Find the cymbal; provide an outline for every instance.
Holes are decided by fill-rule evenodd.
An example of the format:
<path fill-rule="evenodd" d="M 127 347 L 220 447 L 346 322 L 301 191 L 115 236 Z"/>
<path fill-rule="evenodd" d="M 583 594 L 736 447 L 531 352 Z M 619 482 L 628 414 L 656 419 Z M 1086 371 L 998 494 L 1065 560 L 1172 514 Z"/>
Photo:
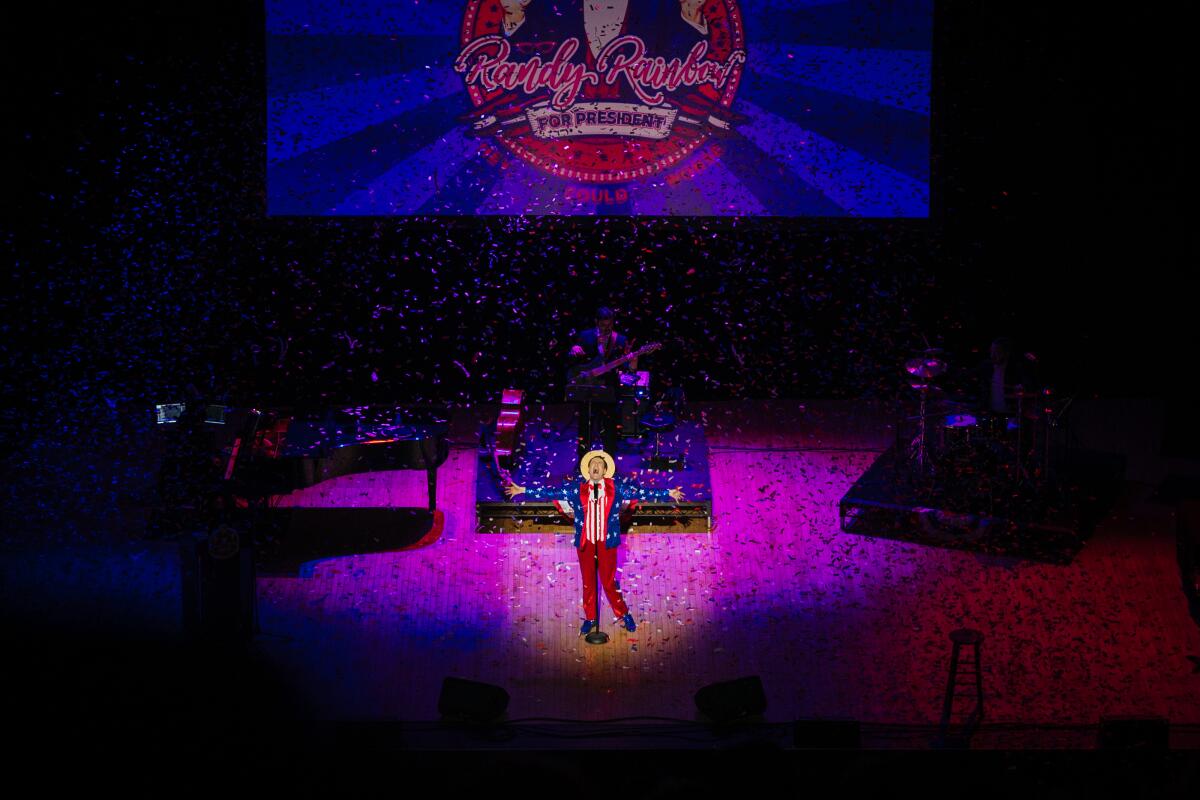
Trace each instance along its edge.
<path fill-rule="evenodd" d="M 945 373 L 948 367 L 945 361 L 931 353 L 906 361 L 904 367 L 906 372 L 913 376 L 925 379 L 935 378 Z"/>

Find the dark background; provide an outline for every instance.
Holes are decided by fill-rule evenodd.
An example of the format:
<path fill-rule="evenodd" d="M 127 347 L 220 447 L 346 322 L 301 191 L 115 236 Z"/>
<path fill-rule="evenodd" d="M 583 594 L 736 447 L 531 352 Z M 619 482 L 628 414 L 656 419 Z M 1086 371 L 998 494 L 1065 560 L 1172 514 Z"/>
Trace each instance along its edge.
<path fill-rule="evenodd" d="M 1181 25 L 1130 7 L 1123 16 L 1056 4 L 940 3 L 935 18 L 933 218 L 927 221 L 527 219 L 325 219 L 265 217 L 263 10 L 258 3 L 217 2 L 198 5 L 127 3 L 115 9 L 43 2 L 30 22 L 9 29 L 8 84 L 15 89 L 5 127 L 16 180 L 10 183 L 12 276 L 0 318 L 7 433 L 63 418 L 64 409 L 92 407 L 128 414 L 180 396 L 186 383 L 236 404 L 317 405 L 328 402 L 490 402 L 508 384 L 528 389 L 536 400 L 561 400 L 561 355 L 601 302 L 618 308 L 620 327 L 641 342 L 662 339 L 671 345 L 657 357 L 656 377 L 682 384 L 691 398 L 889 396 L 899 389 L 899 364 L 926 343 L 946 347 L 957 367 L 975 364 L 995 335 L 1008 334 L 1038 356 L 1043 377 L 1064 392 L 1183 398 L 1193 300 L 1183 281 L 1185 160 L 1177 107 L 1184 96 Z"/>

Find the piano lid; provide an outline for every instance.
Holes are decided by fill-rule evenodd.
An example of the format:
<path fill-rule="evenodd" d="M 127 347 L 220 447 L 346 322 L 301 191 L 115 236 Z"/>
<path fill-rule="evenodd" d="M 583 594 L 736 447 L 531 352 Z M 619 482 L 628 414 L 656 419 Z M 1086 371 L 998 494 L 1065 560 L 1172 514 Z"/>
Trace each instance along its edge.
<path fill-rule="evenodd" d="M 320 458 L 344 447 L 383 445 L 444 438 L 448 430 L 448 416 L 444 409 L 357 406 L 347 408 L 331 409 L 298 415 L 287 422 L 282 444 L 276 458 Z"/>
<path fill-rule="evenodd" d="M 405 441 L 413 442 L 444 436 L 446 427 L 437 425 L 385 424 L 350 426 L 332 426 L 326 423 L 293 420 L 288 426 L 279 458 L 304 457 L 318 457 L 340 448 L 358 445 L 362 446 L 389 444 Z"/>

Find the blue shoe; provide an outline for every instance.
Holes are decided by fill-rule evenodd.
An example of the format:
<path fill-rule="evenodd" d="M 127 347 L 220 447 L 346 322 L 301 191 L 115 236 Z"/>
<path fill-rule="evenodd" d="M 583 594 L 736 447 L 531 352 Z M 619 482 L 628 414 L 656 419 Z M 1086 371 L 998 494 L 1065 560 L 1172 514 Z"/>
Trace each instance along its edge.
<path fill-rule="evenodd" d="M 623 617 L 624 626 L 628 632 L 634 632 L 636 629 L 636 624 L 632 615 L 632 613 L 628 613 Z"/>
<path fill-rule="evenodd" d="M 598 628 L 598 620 L 585 620 L 580 629 L 580 635 L 586 635 L 594 628 Z"/>

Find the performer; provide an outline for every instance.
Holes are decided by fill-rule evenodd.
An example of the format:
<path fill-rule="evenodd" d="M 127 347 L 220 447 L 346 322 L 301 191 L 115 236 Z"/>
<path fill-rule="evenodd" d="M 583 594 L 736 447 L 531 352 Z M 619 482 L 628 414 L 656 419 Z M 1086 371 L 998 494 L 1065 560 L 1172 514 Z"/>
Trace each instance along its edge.
<path fill-rule="evenodd" d="M 628 354 L 630 348 L 627 338 L 615 330 L 615 313 L 607 307 L 597 309 L 595 328 L 581 332 L 569 352 L 577 367 L 596 367 Z M 581 455 L 593 446 L 598 433 L 605 451 L 616 452 L 618 414 L 615 399 L 621 371 L 636 372 L 637 358 L 611 371 L 597 379 L 612 391 L 614 402 L 593 402 L 592 407 L 593 419 L 589 422 L 586 410 L 581 408 L 579 412 L 579 454 Z M 593 430 L 592 425 L 600 430 Z"/>
<path fill-rule="evenodd" d="M 685 497 L 680 487 L 668 490 L 641 488 L 622 478 L 614 478 L 616 466 L 613 457 L 605 451 L 598 450 L 585 453 L 580 463 L 581 481 L 570 480 L 559 486 L 526 488 L 511 482 L 504 490 L 511 499 L 522 494 L 533 500 L 553 499 L 561 511 L 570 510 L 574 517 L 575 533 L 573 544 L 577 551 L 583 580 L 583 596 L 584 622 L 579 632 L 584 636 L 598 625 L 597 604 L 594 561 L 598 555 L 600 579 L 610 606 L 629 632 L 635 631 L 636 624 L 615 580 L 620 531 L 619 515 L 622 501 L 665 501 L 668 497 L 678 503 Z"/>
<path fill-rule="evenodd" d="M 1013 341 L 1005 336 L 994 340 L 990 346 L 989 359 L 980 363 L 975 369 L 975 385 L 977 406 L 981 412 L 999 415 L 1011 415 L 1015 413 L 1015 405 L 1007 395 L 1022 391 L 1031 391 L 1035 389 L 1032 371 L 1024 359 L 1013 357 Z"/>

